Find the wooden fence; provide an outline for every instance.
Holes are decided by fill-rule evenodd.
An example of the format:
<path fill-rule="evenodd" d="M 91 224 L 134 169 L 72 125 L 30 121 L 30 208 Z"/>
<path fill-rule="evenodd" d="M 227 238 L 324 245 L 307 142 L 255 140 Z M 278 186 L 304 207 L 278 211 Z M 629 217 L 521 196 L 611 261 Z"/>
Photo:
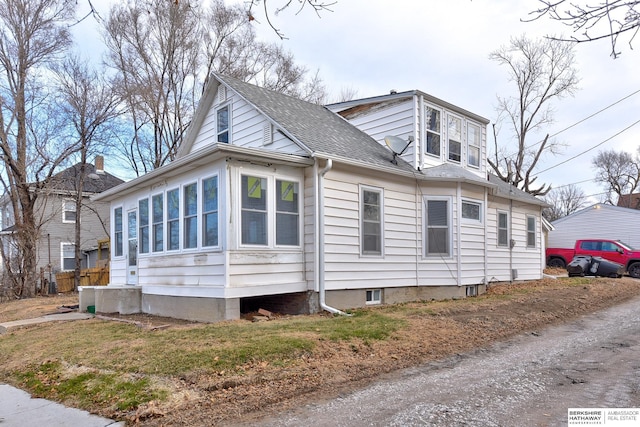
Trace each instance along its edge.
<path fill-rule="evenodd" d="M 80 270 L 80 281 L 79 286 L 106 286 L 109 282 L 109 266 L 103 267 L 96 267 Z M 56 274 L 57 291 L 60 293 L 70 292 L 74 291 L 74 271 L 57 273 Z"/>

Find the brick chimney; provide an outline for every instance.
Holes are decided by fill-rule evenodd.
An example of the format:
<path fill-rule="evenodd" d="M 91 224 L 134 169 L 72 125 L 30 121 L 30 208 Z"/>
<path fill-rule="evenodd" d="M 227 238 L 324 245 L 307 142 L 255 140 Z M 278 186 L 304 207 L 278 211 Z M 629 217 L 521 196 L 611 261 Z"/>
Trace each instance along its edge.
<path fill-rule="evenodd" d="M 99 155 L 95 157 L 95 172 L 98 174 L 103 174 L 104 172 L 104 157 L 100 155 Z"/>

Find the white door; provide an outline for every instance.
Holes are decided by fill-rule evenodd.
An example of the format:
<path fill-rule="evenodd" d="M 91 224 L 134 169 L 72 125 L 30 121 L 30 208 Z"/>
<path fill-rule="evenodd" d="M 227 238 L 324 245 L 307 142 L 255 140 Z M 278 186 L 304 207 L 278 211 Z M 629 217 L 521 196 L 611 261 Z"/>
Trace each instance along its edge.
<path fill-rule="evenodd" d="M 135 210 L 127 212 L 128 247 L 127 274 L 127 285 L 138 285 L 137 273 L 138 275 L 137 266 L 137 254 L 138 250 L 137 229 L 137 211 Z"/>

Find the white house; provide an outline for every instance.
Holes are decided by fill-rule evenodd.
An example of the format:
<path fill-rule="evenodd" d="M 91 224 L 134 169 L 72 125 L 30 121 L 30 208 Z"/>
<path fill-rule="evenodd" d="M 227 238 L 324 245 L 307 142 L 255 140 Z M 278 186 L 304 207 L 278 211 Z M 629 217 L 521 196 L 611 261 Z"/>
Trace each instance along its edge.
<path fill-rule="evenodd" d="M 111 285 L 103 288 L 82 288 L 80 300 L 81 309 L 94 304 L 97 312 L 140 312 L 204 321 L 231 319 L 258 308 L 287 313 L 343 310 L 373 304 L 470 296 L 484 292 L 489 282 L 541 278 L 544 265 L 541 214 L 544 203 L 486 173 L 486 119 L 416 90 L 322 107 L 224 76 L 214 75 L 201 101 L 186 139 L 175 161 L 96 197 L 112 204 L 112 233 Z M 390 134 L 410 144 L 402 155 L 395 156 L 382 140 Z"/>
<path fill-rule="evenodd" d="M 620 240 L 635 248 L 640 248 L 640 210 L 598 203 L 552 222 L 554 229 L 548 233 L 548 247 L 559 248 L 573 248 L 576 240 L 587 239 L 603 239 Z"/>

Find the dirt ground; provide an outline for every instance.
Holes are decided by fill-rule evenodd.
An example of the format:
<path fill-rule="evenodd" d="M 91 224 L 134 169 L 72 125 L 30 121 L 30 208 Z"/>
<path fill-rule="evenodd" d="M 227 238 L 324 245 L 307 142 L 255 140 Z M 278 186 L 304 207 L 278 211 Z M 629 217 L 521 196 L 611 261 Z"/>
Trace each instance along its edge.
<path fill-rule="evenodd" d="M 371 383 L 382 374 L 475 349 L 524 332 L 533 332 L 548 325 L 559 323 L 618 304 L 640 294 L 640 280 L 625 277 L 620 279 L 589 279 L 579 286 L 567 286 L 564 281 L 549 279 L 524 283 L 492 285 L 486 296 L 477 297 L 471 304 L 460 301 L 429 302 L 429 311 L 416 309 L 413 316 L 410 309 L 424 307 L 424 303 L 407 304 L 404 318 L 410 324 L 390 339 L 369 344 L 349 342 L 318 341 L 316 349 L 294 365 L 283 368 L 259 364 L 247 368 L 244 376 L 235 378 L 191 374 L 174 379 L 171 385 L 175 396 L 181 396 L 167 402 L 149 405 L 126 417 L 128 425 L 156 426 L 246 425 L 260 422 L 261 418 L 309 403 L 329 399 Z M 77 304 L 77 296 L 42 298 L 11 303 L 16 309 L 0 308 L 0 322 L 55 312 L 60 305 Z M 141 315 L 119 317 L 123 320 L 139 322 L 149 326 L 180 324 L 184 322 Z"/>

